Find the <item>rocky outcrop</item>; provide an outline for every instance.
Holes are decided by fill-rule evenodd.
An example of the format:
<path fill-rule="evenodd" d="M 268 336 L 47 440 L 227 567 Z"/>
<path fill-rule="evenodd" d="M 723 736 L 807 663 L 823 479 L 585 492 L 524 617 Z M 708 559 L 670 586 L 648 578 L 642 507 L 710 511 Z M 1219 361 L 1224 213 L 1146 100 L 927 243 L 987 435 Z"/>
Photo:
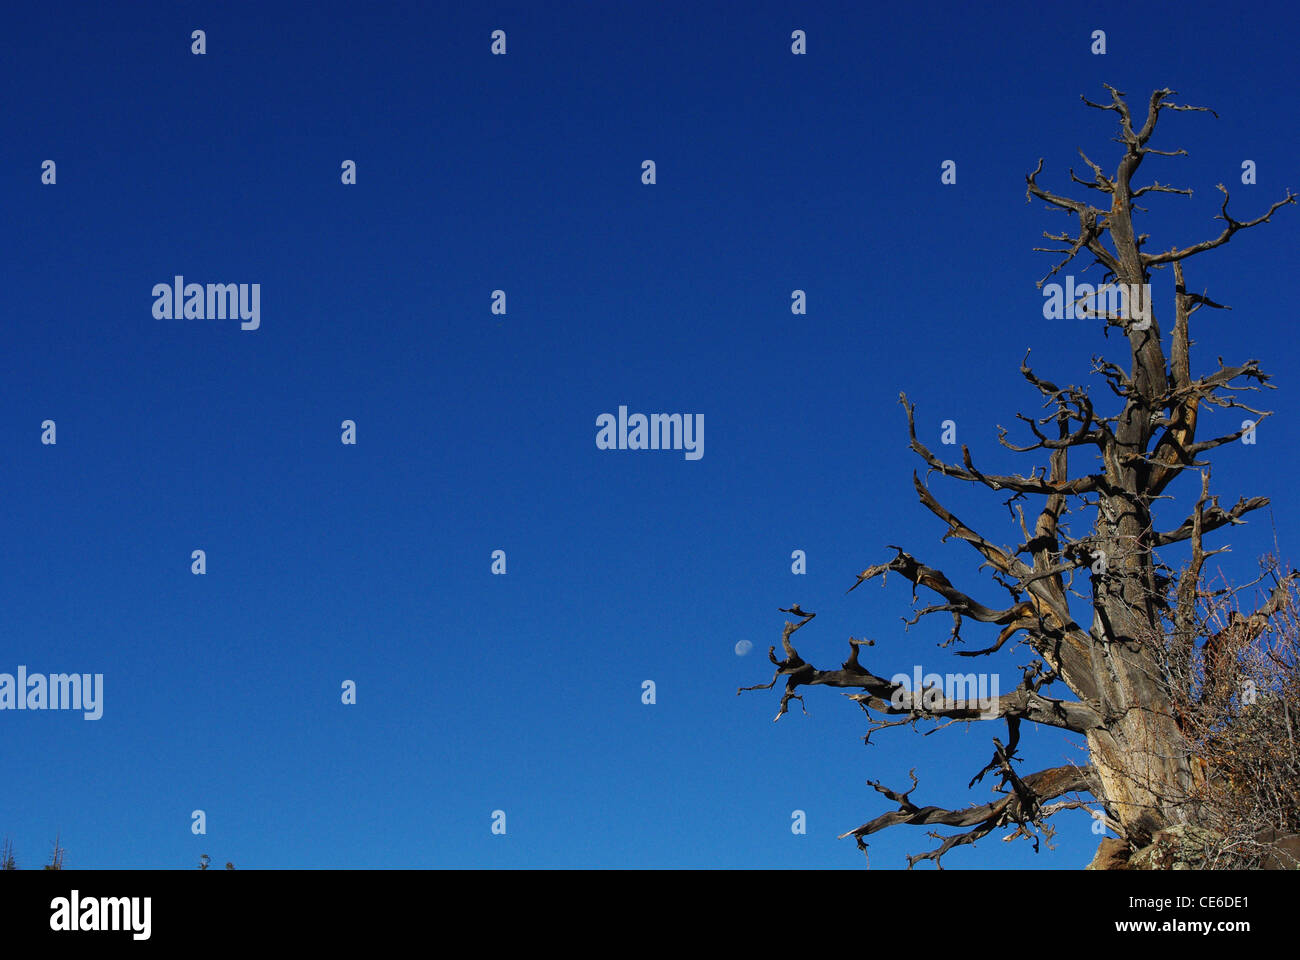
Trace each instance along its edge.
<path fill-rule="evenodd" d="M 1294 834 L 1286 835 L 1275 829 L 1270 828 L 1259 836 L 1259 840 L 1267 844 L 1269 848 L 1261 865 L 1261 869 L 1272 870 L 1291 870 L 1300 869 L 1300 835 Z"/>
<path fill-rule="evenodd" d="M 1218 837 L 1211 831 L 1193 826 L 1180 824 L 1155 833 L 1150 844 L 1133 853 L 1129 860 L 1129 870 L 1178 870 L 1203 869 Z"/>
<path fill-rule="evenodd" d="M 1103 838 L 1093 860 L 1085 869 L 1094 870 L 1205 870 L 1223 839 L 1220 835 L 1207 829 L 1189 825 L 1179 825 L 1153 833 L 1150 844 L 1133 851 L 1125 841 L 1113 838 Z M 1286 834 L 1270 829 L 1260 834 L 1254 842 L 1262 848 L 1263 858 L 1259 865 L 1260 870 L 1300 869 L 1300 835 Z"/>
<path fill-rule="evenodd" d="M 1105 838 L 1101 841 L 1093 861 L 1084 869 L 1091 870 L 1124 870 L 1129 868 L 1128 863 L 1130 852 L 1128 845 L 1125 841 L 1114 838 Z"/>

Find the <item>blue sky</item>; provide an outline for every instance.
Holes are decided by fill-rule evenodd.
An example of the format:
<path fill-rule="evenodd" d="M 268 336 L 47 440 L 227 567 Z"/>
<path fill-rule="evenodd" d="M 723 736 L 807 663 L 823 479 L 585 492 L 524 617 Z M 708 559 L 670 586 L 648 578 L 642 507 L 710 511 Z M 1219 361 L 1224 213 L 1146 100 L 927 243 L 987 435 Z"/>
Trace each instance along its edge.
<path fill-rule="evenodd" d="M 388 4 L 382 9 L 330 3 L 37 4 L 7 11 L 0 51 L 7 94 L 0 160 L 7 298 L 0 403 L 5 499 L 0 579 L 0 671 L 104 673 L 104 717 L 52 711 L 0 712 L 0 826 L 26 867 L 40 863 L 59 833 L 73 867 L 193 867 L 201 853 L 245 867 L 861 867 L 862 855 L 839 835 L 891 807 L 865 780 L 903 786 L 918 768 L 917 803 L 958 807 L 991 799 L 986 786 L 966 791 L 1002 724 L 952 728 L 931 738 L 890 730 L 863 747 L 864 715 L 832 689 L 808 690 L 807 709 L 772 723 L 779 695 L 735 690 L 771 678 L 766 656 L 793 601 L 819 614 L 797 637 L 807 660 L 836 667 L 852 634 L 877 640 L 863 663 L 878 674 L 955 669 L 940 621 L 903 631 L 910 592 L 895 579 L 844 595 L 855 574 L 901 544 L 975 594 L 997 601 L 997 589 L 914 497 L 900 389 L 917 402 L 919 431 L 935 447 L 945 418 L 988 470 L 1028 470 L 1029 461 L 997 446 L 996 427 L 1037 402 L 1016 371 L 1028 347 L 1039 374 L 1083 383 L 1095 352 L 1124 359 L 1095 323 L 1042 319 L 1043 233 L 1071 223 L 1024 198 L 1024 175 L 1045 157 L 1043 186 L 1064 193 L 1079 148 L 1113 168 L 1113 115 L 1084 108 L 1112 82 L 1141 105 L 1157 86 L 1220 114 L 1165 114 L 1155 145 L 1191 156 L 1147 161 L 1146 177 L 1195 189 L 1193 198 L 1153 195 L 1143 227 L 1156 250 L 1218 234 L 1219 181 L 1244 220 L 1297 186 L 1295 8 L 1131 5 Z M 1256 445 L 1225 448 L 1215 459 L 1214 488 L 1224 497 L 1271 495 L 1274 507 L 1232 533 L 1224 571 L 1245 580 L 1274 541 L 1293 559 L 1300 515 L 1271 469 L 1293 463 L 1300 430 L 1292 287 L 1300 217 L 1293 208 L 1187 265 L 1188 284 L 1235 309 L 1196 317 L 1194 370 L 1260 356 L 1279 387 Z M 260 283 L 261 328 L 244 332 L 235 320 L 155 319 L 151 289 L 180 273 L 189 282 Z M 629 410 L 704 414 L 704 454 L 597 450 L 595 417 Z M 1079 867 L 1097 846 L 1085 813 L 1057 817 L 1056 852 L 988 839 L 948 855 L 946 867 Z M 1017 536 L 997 498 L 937 479 L 931 488 L 960 516 L 1000 543 Z M 1078 741 L 1043 729 L 1024 731 L 1025 771 L 1083 759 Z M 895 828 L 871 839 L 871 865 L 894 868 L 933 844 L 921 829 Z M 1178 525 L 1196 481 L 1183 479 L 1164 517 Z M 1010 689 L 1025 650 L 988 661 Z M 1156 277 L 1157 319 L 1168 318 L 1170 278 Z M 807 31 L 808 55 L 791 55 L 791 30 Z M 1258 185 L 1239 184 L 1244 159 L 1257 162 Z M 507 31 L 507 56 L 488 53 L 496 28 Z M 1092 30 L 1107 31 L 1107 55 L 1090 54 Z M 190 54 L 191 30 L 206 30 L 207 54 Z M 207 574 L 190 574 L 191 550 L 206 550 Z M 807 315 L 790 313 L 792 290 L 807 291 Z M 339 442 L 343 419 L 357 423 L 357 445 Z M 507 291 L 506 315 L 490 313 L 492 290 Z M 207 836 L 190 833 L 194 809 L 207 812 Z M 44 419 L 57 422 L 57 445 L 39 442 Z M 790 573 L 794 549 L 807 551 L 807 575 Z M 489 572 L 495 549 L 507 551 L 507 574 Z M 357 184 L 340 183 L 342 161 L 356 161 Z M 356 681 L 357 704 L 340 703 L 342 681 Z M 790 832 L 793 810 L 806 811 L 807 835 Z M 44 160 L 57 162 L 57 184 L 40 183 Z M 952 159 L 958 182 L 940 184 L 940 163 Z"/>

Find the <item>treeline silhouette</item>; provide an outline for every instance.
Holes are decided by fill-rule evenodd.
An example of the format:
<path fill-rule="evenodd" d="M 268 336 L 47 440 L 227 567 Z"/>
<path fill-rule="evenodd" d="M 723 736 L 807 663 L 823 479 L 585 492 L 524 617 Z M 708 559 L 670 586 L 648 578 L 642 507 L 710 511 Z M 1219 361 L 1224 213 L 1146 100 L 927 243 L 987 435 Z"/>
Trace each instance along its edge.
<path fill-rule="evenodd" d="M 7 871 L 20 869 L 16 860 L 11 840 L 6 838 L 0 848 L 0 870 Z M 49 863 L 43 866 L 43 870 L 63 870 L 67 850 L 61 846 L 60 837 L 56 837 Z M 198 870 L 208 870 L 210 865 L 210 857 L 206 854 L 201 854 Z M 228 862 L 224 865 L 226 870 L 235 870 L 233 862 Z"/>

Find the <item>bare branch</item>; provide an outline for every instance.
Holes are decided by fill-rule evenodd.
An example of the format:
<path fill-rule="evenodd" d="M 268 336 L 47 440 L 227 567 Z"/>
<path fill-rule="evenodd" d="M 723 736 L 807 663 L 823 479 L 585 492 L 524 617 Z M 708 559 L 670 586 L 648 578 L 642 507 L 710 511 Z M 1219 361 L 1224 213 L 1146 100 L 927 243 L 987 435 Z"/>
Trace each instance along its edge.
<path fill-rule="evenodd" d="M 1091 792 L 1095 780 L 1091 768 L 1063 766 L 1028 775 L 1020 780 L 1021 792 L 1009 794 L 996 801 L 962 810 L 949 810 L 935 806 L 917 807 L 910 799 L 910 795 L 917 785 L 915 770 L 910 775 L 914 785 L 904 793 L 898 793 L 875 781 L 867 781 L 875 790 L 900 805 L 898 810 L 884 814 L 853 830 L 842 834 L 840 838 L 853 836 L 864 853 L 867 846 L 864 838 L 888 827 L 900 824 L 925 825 L 934 824 L 974 828 L 965 833 L 947 838 L 937 837 L 944 842 L 936 851 L 909 857 L 909 869 L 922 860 L 933 860 L 938 867 L 940 858 L 955 846 L 972 843 L 998 828 L 1012 822 L 1021 822 L 1034 814 L 1027 808 L 1026 797 L 1033 806 L 1069 793 Z"/>
<path fill-rule="evenodd" d="M 1097 490 L 1104 478 L 1100 475 L 1089 475 L 1052 484 L 1036 477 L 1013 476 L 984 474 L 974 467 L 967 447 L 963 446 L 964 469 L 941 460 L 920 442 L 916 435 L 913 405 L 909 403 L 905 393 L 900 393 L 900 400 L 907 412 L 911 448 L 934 469 L 944 475 L 972 482 L 979 482 L 995 490 L 1007 489 L 1015 492 L 1045 494 L 1078 494 Z"/>
<path fill-rule="evenodd" d="M 1266 213 L 1252 220 L 1244 222 L 1238 221 L 1231 217 L 1227 211 L 1229 192 L 1223 184 L 1218 184 L 1217 188 L 1224 194 L 1224 198 L 1220 215 L 1215 218 L 1226 222 L 1226 226 L 1218 237 L 1180 249 L 1171 249 L 1163 254 L 1142 254 L 1142 263 L 1147 266 L 1178 261 L 1226 244 L 1236 232 L 1269 222 L 1272 215 L 1282 206 L 1296 202 L 1296 196 L 1291 190 L 1287 191 L 1286 197 L 1272 204 Z"/>
<path fill-rule="evenodd" d="M 1256 497 L 1249 500 L 1241 499 L 1228 511 L 1223 511 L 1217 504 L 1202 513 L 1201 520 L 1202 532 L 1208 532 L 1227 525 L 1243 523 L 1240 517 L 1247 513 L 1267 505 L 1271 501 L 1265 497 Z M 1152 539 L 1153 546 L 1160 547 L 1190 539 L 1193 534 L 1195 526 L 1195 515 L 1184 521 L 1179 527 L 1172 531 L 1155 534 Z"/>

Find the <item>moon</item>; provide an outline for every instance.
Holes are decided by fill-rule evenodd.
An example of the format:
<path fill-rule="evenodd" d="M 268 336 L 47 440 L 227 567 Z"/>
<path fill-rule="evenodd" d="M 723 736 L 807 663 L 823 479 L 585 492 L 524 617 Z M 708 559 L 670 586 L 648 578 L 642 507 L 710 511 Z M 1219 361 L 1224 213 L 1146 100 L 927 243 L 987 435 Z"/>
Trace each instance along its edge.
<path fill-rule="evenodd" d="M 751 652 L 753 645 L 751 641 L 747 640 L 740 640 L 735 646 L 735 652 L 737 656 L 744 656 Z"/>

